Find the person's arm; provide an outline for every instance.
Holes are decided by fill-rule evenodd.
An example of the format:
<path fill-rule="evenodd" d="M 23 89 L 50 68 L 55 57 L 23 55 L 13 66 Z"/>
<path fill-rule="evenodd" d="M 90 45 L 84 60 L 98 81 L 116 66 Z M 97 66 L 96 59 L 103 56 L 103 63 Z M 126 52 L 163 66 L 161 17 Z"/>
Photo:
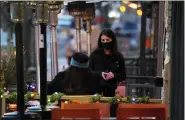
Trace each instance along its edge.
<path fill-rule="evenodd" d="M 123 57 L 124 56 L 121 56 L 120 61 L 120 68 L 119 73 L 113 73 L 116 80 L 117 78 L 118 82 L 124 81 L 126 78 L 126 74 L 125 61 Z"/>
<path fill-rule="evenodd" d="M 94 70 L 95 60 L 94 56 L 93 58 L 93 53 L 92 53 L 89 58 L 89 67 L 92 73 L 92 75 L 94 75 L 100 77 L 101 77 L 101 75 L 102 71 L 98 71 Z"/>

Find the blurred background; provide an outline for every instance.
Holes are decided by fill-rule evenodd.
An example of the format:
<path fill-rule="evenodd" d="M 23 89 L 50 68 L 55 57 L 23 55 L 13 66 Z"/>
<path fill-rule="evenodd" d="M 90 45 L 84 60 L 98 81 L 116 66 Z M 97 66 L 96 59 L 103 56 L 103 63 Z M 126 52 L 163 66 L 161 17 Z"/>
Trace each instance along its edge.
<path fill-rule="evenodd" d="M 140 4 L 133 3 L 129 4 L 129 2 L 123 2 L 119 1 L 117 2 L 99 2 L 95 3 L 96 8 L 95 12 L 96 14 L 95 19 L 91 22 L 92 26 L 92 49 L 95 49 L 96 47 L 99 34 L 103 28 L 111 28 L 116 34 L 118 41 L 119 48 L 124 57 L 132 57 L 136 58 L 139 56 L 140 46 L 140 39 L 141 19 L 142 11 L 140 8 Z M 58 15 L 57 37 L 58 39 L 59 70 L 61 71 L 68 66 L 67 57 L 72 55 L 76 50 L 76 44 L 75 39 L 76 41 L 75 30 L 74 17 L 69 15 L 66 6 L 65 6 Z M 31 44 L 25 44 L 25 48 L 27 51 L 25 54 L 25 69 L 35 69 L 34 46 L 34 36 L 33 25 L 31 21 L 31 14 L 28 14 L 25 19 L 26 19 L 24 25 L 25 31 L 24 36 L 25 34 L 24 41 L 25 43 L 29 42 Z M 2 17 L 3 28 L 1 28 L 1 45 L 4 50 L 8 47 L 9 52 L 15 45 L 15 38 L 13 29 L 13 25 L 7 11 L 8 5 L 4 4 L 1 11 L 3 16 Z M 82 47 L 82 51 L 86 52 L 87 46 L 87 36 L 84 29 L 81 31 Z M 48 64 L 48 73 L 50 73 L 50 45 L 50 40 L 49 29 L 47 35 L 48 43 L 48 60 L 47 58 Z M 151 25 L 150 27 L 151 20 L 147 18 L 147 35 L 149 40 L 150 35 Z M 29 8 L 24 9 L 27 13 L 31 12 Z M 49 74 L 48 75 L 48 80 L 51 80 Z M 82 28 L 85 28 L 83 25 Z"/>
<path fill-rule="evenodd" d="M 142 44 L 146 44 L 142 48 L 142 54 L 140 54 L 141 42 L 140 43 L 141 33 L 141 18 L 143 14 L 141 7 L 141 2 L 115 1 L 110 2 L 110 1 L 105 2 L 101 1 L 99 2 L 95 2 L 95 18 L 91 22 L 91 26 L 92 30 L 91 35 L 91 43 L 92 51 L 97 47 L 97 43 L 99 35 L 102 29 L 107 28 L 111 28 L 115 33 L 117 38 L 119 50 L 124 56 L 127 68 L 127 75 L 139 75 L 140 73 L 139 67 L 141 66 L 139 60 L 141 55 L 143 56 L 142 58 L 148 57 L 153 59 L 145 60 L 146 64 L 146 70 L 145 75 L 152 76 L 156 75 L 156 59 L 155 49 L 158 45 L 153 43 L 152 22 L 151 11 L 147 12 L 146 23 L 146 38 Z M 69 58 L 73 53 L 77 51 L 76 36 L 76 32 L 74 18 L 73 16 L 69 15 L 67 8 L 67 3 L 64 3 L 64 7 L 58 15 L 57 35 L 58 43 L 58 63 L 59 71 L 62 71 L 68 67 Z M 35 46 L 35 37 L 33 20 L 32 11 L 30 7 L 25 7 L 24 14 L 23 33 L 24 51 L 25 49 L 24 58 L 25 81 L 31 83 L 35 83 L 36 79 L 36 69 Z M 2 52 L 1 57 L 6 58 L 3 56 L 13 57 L 12 51 L 13 53 L 15 50 L 15 43 L 14 24 L 11 19 L 10 8 L 10 4 L 3 2 L 5 3 L 1 3 L 1 41 L 1 48 Z M 51 72 L 50 37 L 50 31 L 48 26 L 47 31 L 47 81 L 51 81 Z M 82 52 L 87 53 L 87 34 L 85 30 L 86 26 L 83 20 L 82 23 L 81 38 L 82 44 L 81 42 Z M 9 78 L 9 82 L 8 84 L 16 86 L 16 75 L 14 75 L 13 78 Z M 11 61 L 15 69 L 15 58 L 13 63 L 12 59 Z M 150 1 L 148 4 L 147 9 L 153 9 L 149 7 Z M 154 2 L 154 6 L 155 5 L 159 4 Z"/>
<path fill-rule="evenodd" d="M 92 50 L 94 50 L 97 46 L 98 36 L 102 29 L 106 28 L 110 28 L 115 32 L 118 42 L 118 46 L 125 59 L 127 78 L 125 84 L 127 91 L 126 95 L 133 96 L 142 96 L 146 95 L 156 99 L 162 99 L 164 103 L 171 104 L 171 113 L 183 115 L 181 108 L 182 108 L 182 103 L 184 93 L 182 92 L 184 88 L 184 74 L 183 70 L 184 60 L 183 56 L 184 44 L 184 31 L 183 26 L 184 22 L 184 2 L 176 1 L 128 1 L 122 0 L 118 1 L 86 0 L 88 1 L 95 2 L 95 17 L 91 22 L 92 34 L 91 32 Z M 16 76 L 16 63 L 15 56 L 16 58 L 15 39 L 15 25 L 11 19 L 12 14 L 10 11 L 10 2 L 2 1 L 0 3 L 0 52 L 1 68 L 0 75 L 1 79 L 0 84 L 4 84 L 1 80 L 5 80 L 5 87 L 16 90 L 17 79 Z M 35 35 L 36 37 L 35 29 L 33 12 L 31 7 L 26 4 L 24 6 L 24 21 L 22 24 L 23 29 L 24 59 L 24 67 L 25 91 L 29 89 L 33 91 L 36 90 L 36 83 L 37 79 L 36 74 L 36 64 Z M 58 15 L 57 35 L 58 43 L 58 63 L 59 71 L 63 71 L 68 67 L 69 59 L 77 50 L 76 39 L 77 41 L 74 17 L 69 15 L 66 2 L 64 2 L 64 6 Z M 50 31 L 48 25 L 47 32 L 47 82 L 51 81 L 51 68 Z M 85 29 L 86 28 L 85 24 L 81 24 L 82 30 L 81 29 L 82 51 L 87 54 L 87 44 L 88 38 Z M 164 78 L 158 86 L 154 84 L 156 76 L 161 76 Z M 180 118 L 180 115 L 176 115 Z"/>

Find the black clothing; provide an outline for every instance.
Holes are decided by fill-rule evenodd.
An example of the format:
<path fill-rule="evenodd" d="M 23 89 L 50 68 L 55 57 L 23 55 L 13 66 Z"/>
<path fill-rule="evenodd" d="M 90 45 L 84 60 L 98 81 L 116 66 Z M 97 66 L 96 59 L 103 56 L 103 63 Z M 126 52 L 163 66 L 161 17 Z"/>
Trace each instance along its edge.
<path fill-rule="evenodd" d="M 64 79 L 66 72 L 67 71 L 61 71 L 63 72 L 59 72 L 55 77 L 48 85 L 47 94 L 50 95 L 56 92 L 60 92 L 63 93 L 64 91 L 62 84 L 62 82 Z"/>
<path fill-rule="evenodd" d="M 48 95 L 50 95 L 56 92 L 60 92 L 65 94 L 68 95 L 81 95 L 94 94 L 93 90 L 93 86 L 91 85 L 92 83 L 92 76 L 89 72 L 89 75 L 87 75 L 87 78 L 84 78 L 83 85 L 83 87 L 78 89 L 74 89 L 76 90 L 74 92 L 70 92 L 70 93 L 65 90 L 63 84 L 63 80 L 64 82 L 65 77 L 67 74 L 68 70 L 60 72 L 55 76 L 55 77 L 48 85 L 48 92 L 47 90 Z"/>
<path fill-rule="evenodd" d="M 95 51 L 91 53 L 89 60 L 89 66 L 91 69 L 94 76 L 96 76 L 96 81 L 98 84 L 97 83 L 98 91 L 99 93 L 103 92 L 104 94 L 104 96 L 111 97 L 115 95 L 115 90 L 117 86 L 117 83 L 125 80 L 126 79 L 125 62 L 123 57 L 120 53 L 108 55 L 105 54 L 103 49 L 96 49 Z M 114 78 L 106 81 L 102 78 L 101 73 L 104 72 L 112 72 L 114 74 Z"/>

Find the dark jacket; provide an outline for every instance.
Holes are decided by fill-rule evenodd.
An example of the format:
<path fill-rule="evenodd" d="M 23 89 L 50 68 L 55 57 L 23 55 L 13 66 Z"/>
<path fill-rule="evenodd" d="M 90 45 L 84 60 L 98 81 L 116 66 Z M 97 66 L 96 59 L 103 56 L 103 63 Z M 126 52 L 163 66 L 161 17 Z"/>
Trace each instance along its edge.
<path fill-rule="evenodd" d="M 90 72 L 87 76 L 87 77 L 84 78 L 83 87 L 79 89 L 75 90 L 75 92 L 69 93 L 65 91 L 63 86 L 63 82 L 68 71 L 68 70 L 60 72 L 55 76 L 55 77 L 48 85 L 48 92 L 47 90 L 48 95 L 50 95 L 56 92 L 60 92 L 65 94 L 68 95 L 81 95 L 94 94 L 94 92 L 92 84 L 93 80 L 92 82 L 93 79 L 90 78 L 92 78 L 92 74 Z"/>
<path fill-rule="evenodd" d="M 48 95 L 50 95 L 56 92 L 60 92 L 63 93 L 64 91 L 62 84 L 62 80 L 63 81 L 65 77 L 66 71 L 61 71 L 63 72 L 59 72 L 52 81 L 48 84 L 48 88 L 47 91 Z"/>
<path fill-rule="evenodd" d="M 121 53 L 120 53 L 109 55 L 104 54 L 104 50 L 102 49 L 96 49 L 95 51 L 91 53 L 89 63 L 90 61 L 89 65 L 91 69 L 94 76 L 96 76 L 97 79 L 95 80 L 99 81 L 99 85 L 102 86 L 102 85 L 108 87 L 112 88 L 116 88 L 118 82 L 124 81 L 126 79 L 125 62 L 123 57 Z M 115 77 L 112 79 L 107 81 L 103 80 L 102 75 L 101 77 L 101 72 L 111 72 L 113 73 Z"/>

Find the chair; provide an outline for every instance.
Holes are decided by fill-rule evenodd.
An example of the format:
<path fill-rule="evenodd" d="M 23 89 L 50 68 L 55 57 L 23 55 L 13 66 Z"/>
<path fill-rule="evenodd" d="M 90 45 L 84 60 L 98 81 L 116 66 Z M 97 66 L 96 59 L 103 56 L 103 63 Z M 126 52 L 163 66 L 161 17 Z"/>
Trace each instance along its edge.
<path fill-rule="evenodd" d="M 95 120 L 99 120 L 101 119 L 100 114 L 100 110 L 98 109 L 64 109 L 56 108 L 58 109 L 53 109 L 52 112 L 52 120 L 66 120 L 70 118 L 71 120 L 71 118 L 74 119 L 82 120 L 87 119 Z"/>
<path fill-rule="evenodd" d="M 133 120 L 133 117 L 136 117 L 140 120 L 150 120 L 155 118 L 155 120 L 167 120 L 167 106 L 164 104 L 121 104 L 118 106 L 117 113 L 117 120 L 128 120 L 132 118 Z"/>

